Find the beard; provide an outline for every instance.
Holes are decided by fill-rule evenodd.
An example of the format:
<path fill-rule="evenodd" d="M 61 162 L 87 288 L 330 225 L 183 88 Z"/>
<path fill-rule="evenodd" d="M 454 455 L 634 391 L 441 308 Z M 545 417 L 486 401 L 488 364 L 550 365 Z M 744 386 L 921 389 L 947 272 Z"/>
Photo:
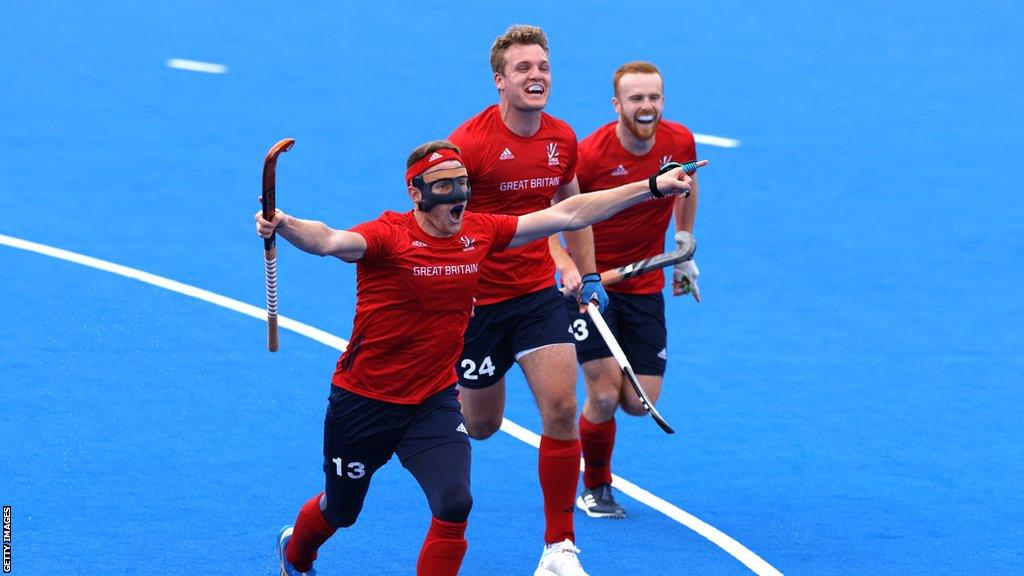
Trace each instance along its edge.
<path fill-rule="evenodd" d="M 622 116 L 622 119 L 628 130 L 636 137 L 641 140 L 648 140 L 652 138 L 661 119 L 661 115 L 654 111 L 641 111 L 630 117 Z M 653 121 L 646 123 L 639 122 L 637 118 L 642 116 L 654 116 Z"/>

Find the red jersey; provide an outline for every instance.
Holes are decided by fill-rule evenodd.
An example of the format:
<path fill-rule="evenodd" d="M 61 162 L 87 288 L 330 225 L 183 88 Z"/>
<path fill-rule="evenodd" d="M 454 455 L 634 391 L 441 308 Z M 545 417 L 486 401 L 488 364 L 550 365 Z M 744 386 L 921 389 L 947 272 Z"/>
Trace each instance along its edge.
<path fill-rule="evenodd" d="M 368 248 L 357 263 L 357 299 L 353 330 L 349 345 L 338 361 L 332 381 L 334 385 L 373 399 L 400 404 L 417 404 L 457 381 L 455 367 L 462 349 L 463 335 L 471 314 L 481 263 L 493 253 L 504 249 L 514 237 L 518 218 L 465 212 L 461 231 L 450 238 L 435 238 L 422 230 L 411 212 L 399 213 L 387 211 L 375 220 L 351 228 L 365 239 Z"/>
<path fill-rule="evenodd" d="M 579 143 L 578 182 L 583 193 L 608 189 L 649 177 L 669 161 L 688 162 L 697 159 L 693 134 L 684 125 L 662 120 L 656 130 L 654 147 L 644 156 L 635 156 L 623 147 L 616 134 L 617 121 L 606 124 Z M 676 198 L 672 196 L 635 205 L 604 221 L 593 225 L 596 264 L 599 272 L 615 268 L 664 252 L 665 232 L 671 218 Z M 651 272 L 609 285 L 606 290 L 630 294 L 647 294 L 660 292 L 664 285 L 664 274 Z"/>
<path fill-rule="evenodd" d="M 461 149 L 461 156 L 469 175 L 472 195 L 466 210 L 492 214 L 522 215 L 549 207 L 558 187 L 571 182 L 575 176 L 577 156 L 576 134 L 566 123 L 542 112 L 540 129 L 531 137 L 516 136 L 504 123 L 496 104 L 464 122 L 448 138 Z M 546 239 L 542 238 L 522 246 L 507 250 L 489 259 L 482 270 L 476 302 L 481 305 L 500 302 L 553 285 L 554 263 L 550 256 Z"/>

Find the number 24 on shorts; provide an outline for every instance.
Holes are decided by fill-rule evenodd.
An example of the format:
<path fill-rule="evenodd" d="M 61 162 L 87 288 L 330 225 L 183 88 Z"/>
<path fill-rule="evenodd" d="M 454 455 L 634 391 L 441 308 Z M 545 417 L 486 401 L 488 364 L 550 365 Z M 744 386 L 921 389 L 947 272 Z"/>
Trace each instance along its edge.
<path fill-rule="evenodd" d="M 463 374 L 463 378 L 467 380 L 478 380 L 480 374 L 487 376 L 493 376 L 496 370 L 489 355 L 481 361 L 478 369 L 476 363 L 470 359 L 463 359 L 460 365 L 464 370 Z"/>

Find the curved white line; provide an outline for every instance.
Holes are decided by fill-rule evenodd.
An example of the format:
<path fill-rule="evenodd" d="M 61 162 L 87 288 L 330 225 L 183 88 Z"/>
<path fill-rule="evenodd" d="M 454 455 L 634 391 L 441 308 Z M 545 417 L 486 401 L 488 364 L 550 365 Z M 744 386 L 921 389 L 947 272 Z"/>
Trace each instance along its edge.
<path fill-rule="evenodd" d="M 0 234 L 0 244 L 52 257 L 126 277 L 211 303 L 260 320 L 266 320 L 266 310 L 202 289 L 132 268 L 61 249 Z M 613 475 L 615 487 L 623 493 L 660 512 L 704 537 L 734 557 L 759 576 L 782 576 L 779 571 L 741 544 L 712 526 L 620 476 Z M 341 351 L 347 346 L 347 341 L 331 334 L 283 316 L 279 316 L 279 326 Z M 503 419 L 501 430 L 531 446 L 539 448 L 540 436 L 508 419 Z"/>

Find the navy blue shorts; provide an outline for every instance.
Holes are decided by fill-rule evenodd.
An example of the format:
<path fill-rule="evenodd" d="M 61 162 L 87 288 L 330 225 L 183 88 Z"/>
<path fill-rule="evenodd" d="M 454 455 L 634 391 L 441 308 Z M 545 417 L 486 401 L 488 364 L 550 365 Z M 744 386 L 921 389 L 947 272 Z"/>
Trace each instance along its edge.
<path fill-rule="evenodd" d="M 500 380 L 517 359 L 517 355 L 545 345 L 574 342 L 567 329 L 568 323 L 561 292 L 552 286 L 548 288 L 494 304 L 476 307 L 465 334 L 463 351 L 457 367 L 460 385 L 467 388 L 486 388 Z"/>
<path fill-rule="evenodd" d="M 361 511 L 372 475 L 396 453 L 404 466 L 412 472 L 423 488 L 434 515 L 444 520 L 464 522 L 471 505 L 469 490 L 471 449 L 454 384 L 417 405 L 394 404 L 365 397 L 332 385 L 324 427 L 324 470 L 326 481 L 327 509 L 324 516 L 335 526 L 341 527 L 353 524 Z"/>
<path fill-rule="evenodd" d="M 609 305 L 602 314 L 636 374 L 663 376 L 666 368 L 667 348 L 667 338 L 664 311 L 664 296 L 660 293 L 639 295 L 609 292 Z M 612 354 L 587 314 L 580 314 L 575 300 L 565 300 L 565 308 L 570 319 L 570 330 L 575 340 L 578 360 L 580 364 L 600 358 L 612 357 Z"/>

